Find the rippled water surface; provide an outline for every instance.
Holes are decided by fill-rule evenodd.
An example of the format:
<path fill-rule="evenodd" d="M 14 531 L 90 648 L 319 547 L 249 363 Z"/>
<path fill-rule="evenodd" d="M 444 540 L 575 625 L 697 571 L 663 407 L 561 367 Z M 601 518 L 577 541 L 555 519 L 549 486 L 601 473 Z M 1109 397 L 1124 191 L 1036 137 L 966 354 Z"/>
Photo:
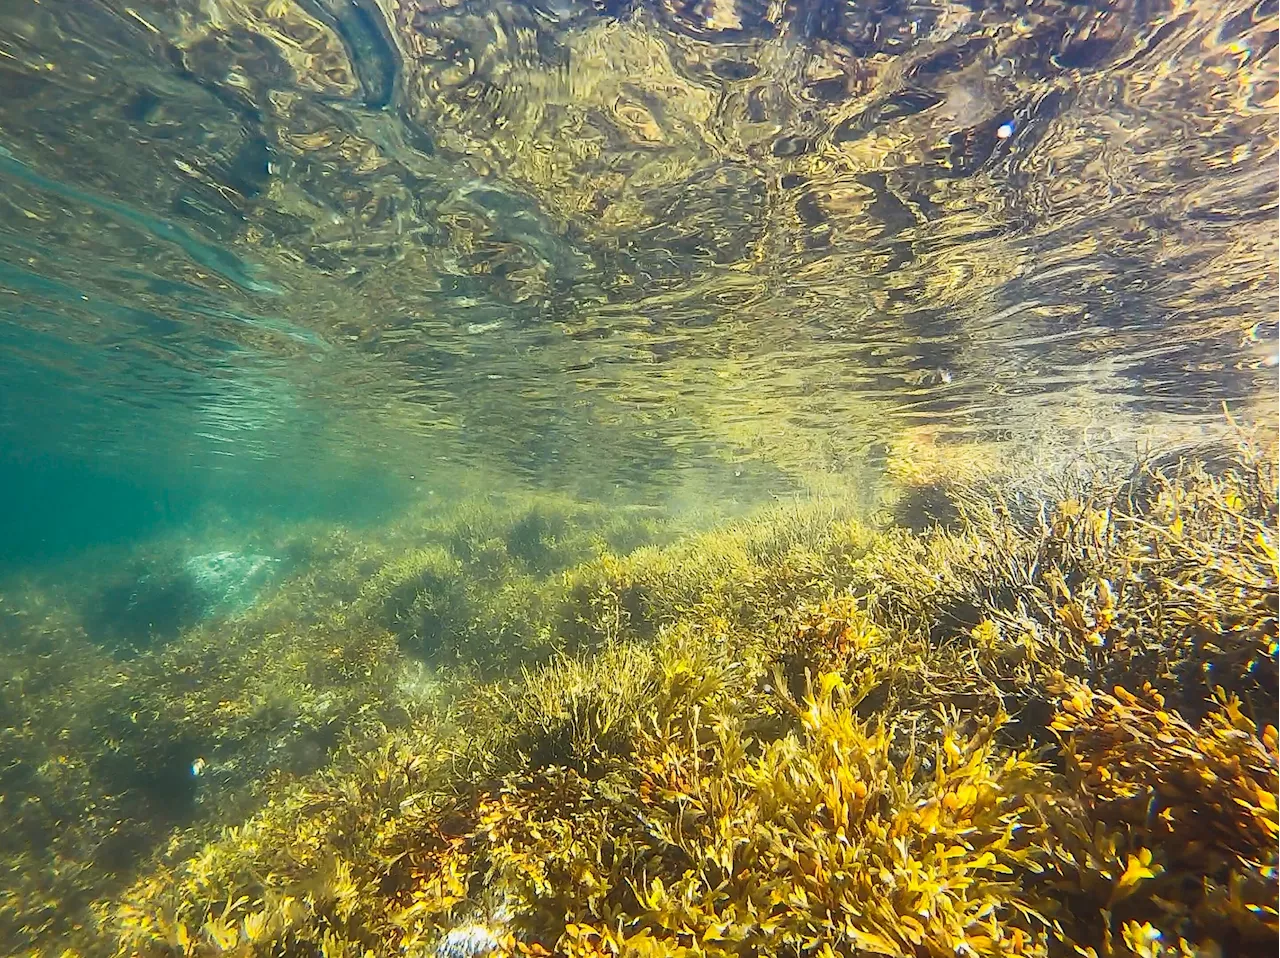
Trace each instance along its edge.
<path fill-rule="evenodd" d="M 1223 402 L 1246 419 L 1275 412 L 1277 15 L 1274 2 L 768 2 L 312 0 L 125 2 L 6 3 L 0 14 L 0 300 L 4 428 L 11 446 L 48 453 L 212 467 L 262 457 L 302 462 L 345 454 L 400 466 L 443 458 L 483 461 L 544 478 L 575 471 L 640 485 L 695 463 L 752 462 L 780 468 L 845 466 L 896 439 L 1076 434 L 1090 425 L 1126 437 L 1148 427 L 1195 429 L 1221 421 Z"/>

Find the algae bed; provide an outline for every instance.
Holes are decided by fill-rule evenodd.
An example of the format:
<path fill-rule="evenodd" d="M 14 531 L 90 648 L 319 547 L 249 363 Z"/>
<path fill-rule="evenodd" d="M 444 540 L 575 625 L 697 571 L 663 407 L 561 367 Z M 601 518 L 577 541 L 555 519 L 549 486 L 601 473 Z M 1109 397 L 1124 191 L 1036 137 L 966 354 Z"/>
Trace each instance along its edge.
<path fill-rule="evenodd" d="M 81 955 L 1221 955 L 1265 952 L 1277 938 L 1277 506 L 1274 449 L 1238 437 L 1234 445 L 1164 452 L 1125 470 L 1099 460 L 1015 483 L 982 470 L 933 472 L 907 461 L 871 512 L 846 490 L 814 489 L 691 532 L 655 507 L 618 508 L 514 489 L 434 503 L 360 530 L 293 522 L 259 530 L 251 545 L 273 564 L 223 551 L 182 564 L 193 543 L 170 536 L 138 551 L 133 566 L 92 558 L 9 582 L 3 594 L 4 829 L 0 937 L 24 951 Z M 120 643 L 93 626 L 126 578 L 144 611 L 177 607 Z M 212 581 L 221 602 L 202 606 L 192 598 Z M 252 601 L 224 602 L 257 582 Z"/>

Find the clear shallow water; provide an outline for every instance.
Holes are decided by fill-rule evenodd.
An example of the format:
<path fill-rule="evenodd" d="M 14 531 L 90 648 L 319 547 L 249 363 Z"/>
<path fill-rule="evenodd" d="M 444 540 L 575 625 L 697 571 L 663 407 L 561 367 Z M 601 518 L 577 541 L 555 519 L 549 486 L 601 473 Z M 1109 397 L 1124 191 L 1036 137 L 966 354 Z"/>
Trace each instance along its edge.
<path fill-rule="evenodd" d="M 309 3 L 11 4 L 0 22 L 4 88 L 0 163 L 5 427 L 12 446 L 166 471 L 270 458 L 328 462 L 337 450 L 396 469 L 446 457 L 491 462 L 539 478 L 602 467 L 634 486 L 698 463 L 746 458 L 788 468 L 849 464 L 905 430 L 989 437 L 1217 424 L 1225 401 L 1247 416 L 1275 407 L 1275 13 L 1265 4 L 886 4 L 557 6 Z"/>
<path fill-rule="evenodd" d="M 18 2 L 0 9 L 0 491 L 6 576 L 47 576 L 15 603 L 92 598 L 88 631 L 46 657 L 79 695 L 72 652 L 104 675 L 131 669 L 103 714 L 128 715 L 134 686 L 164 686 L 200 638 L 165 656 L 128 631 L 157 613 L 172 618 L 168 642 L 206 612 L 186 579 L 164 580 L 160 570 L 213 556 L 269 556 L 283 577 L 330 560 L 351 578 L 315 590 L 345 607 L 376 568 L 335 526 L 378 528 L 380 562 L 405 545 L 382 525 L 409 513 L 475 571 L 494 548 L 531 576 L 558 572 L 591 552 L 538 509 L 501 532 L 436 530 L 432 501 L 516 484 L 589 502 L 656 506 L 698 525 L 835 477 L 874 500 L 886 461 L 917 462 L 926 472 L 1037 455 L 1044 473 L 1079 451 L 1204 440 L 1227 432 L 1229 418 L 1275 430 L 1277 374 L 1277 13 L 1274 3 L 709 2 L 199 0 Z M 191 757 L 220 747 L 192 709 L 144 743 L 189 814 Z M 239 740 L 223 759 L 242 785 L 270 763 Z M 332 739 L 317 735 L 300 767 L 315 768 Z M 648 539 L 628 526 L 609 542 L 621 552 Z M 294 729 L 333 731 L 305 708 Z M 264 612 L 294 627 L 310 611 Z M 71 922 L 55 881 L 49 910 Z M 120 774 L 115 798 L 139 786 Z M 103 739 L 91 718 L 76 734 Z"/>

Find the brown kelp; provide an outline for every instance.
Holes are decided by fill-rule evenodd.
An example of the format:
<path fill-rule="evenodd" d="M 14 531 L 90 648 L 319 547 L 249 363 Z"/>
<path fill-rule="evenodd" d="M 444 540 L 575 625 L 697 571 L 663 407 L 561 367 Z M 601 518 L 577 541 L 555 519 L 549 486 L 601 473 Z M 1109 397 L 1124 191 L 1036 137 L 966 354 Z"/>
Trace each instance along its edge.
<path fill-rule="evenodd" d="M 430 501 L 381 527 L 356 532 L 318 525 L 263 527 L 252 547 L 278 558 L 281 572 L 250 609 L 187 621 L 183 629 L 154 628 L 151 614 L 129 617 L 107 634 L 99 626 L 103 594 L 140 592 L 208 543 L 227 545 L 209 531 L 147 545 L 130 565 L 103 551 L 27 580 L 9 581 L 0 594 L 0 733 L 3 836 L 0 840 L 0 939 L 19 948 L 93 937 L 86 905 L 129 879 L 140 862 L 174 836 L 200 843 L 202 832 L 245 815 L 291 776 L 322 768 L 342 742 L 381 735 L 439 692 L 438 666 L 446 663 L 460 673 L 546 657 L 555 650 L 562 569 L 612 548 L 626 549 L 666 534 L 656 511 L 585 505 L 553 496 L 498 492 L 439 508 Z M 419 557 L 426 553 L 459 572 L 446 582 L 428 575 Z M 428 633 L 422 624 L 448 604 L 447 632 Z M 132 568 L 162 570 L 140 584 Z M 162 608 L 167 590 L 153 590 L 159 597 L 142 611 Z"/>
<path fill-rule="evenodd" d="M 916 532 L 869 524 L 827 498 L 783 506 L 668 544 L 633 546 L 668 535 L 653 513 L 620 513 L 522 493 L 423 509 L 373 530 L 278 529 L 253 545 L 289 566 L 253 607 L 151 642 L 99 645 L 83 610 L 109 577 L 86 575 L 77 588 L 16 587 L 5 592 L 5 866 L 0 919 L 6 940 L 43 953 L 59 942 L 86 953 L 383 953 L 455 948 L 558 953 L 942 953 L 1033 953 L 1248 949 L 1275 932 L 1275 463 L 1246 449 L 1236 457 L 1152 460 L 1131 474 L 1075 473 L 1026 496 L 976 477 L 948 486 L 949 525 Z"/>
<path fill-rule="evenodd" d="M 510 675 L 475 676 L 373 742 L 351 742 L 322 770 L 281 786 L 260 810 L 193 854 L 177 848 L 98 914 L 120 954 L 925 955 L 1180 955 L 1260 952 L 1276 939 L 1277 738 L 1274 726 L 1276 489 L 1273 460 L 1247 452 L 1226 463 L 1152 462 L 1130 477 L 1068 484 L 1084 494 L 1020 511 L 988 493 L 959 498 L 960 527 L 921 534 L 875 529 L 813 504 L 785 508 L 663 548 L 600 558 L 566 572 L 557 628 L 581 630 L 554 658 Z"/>

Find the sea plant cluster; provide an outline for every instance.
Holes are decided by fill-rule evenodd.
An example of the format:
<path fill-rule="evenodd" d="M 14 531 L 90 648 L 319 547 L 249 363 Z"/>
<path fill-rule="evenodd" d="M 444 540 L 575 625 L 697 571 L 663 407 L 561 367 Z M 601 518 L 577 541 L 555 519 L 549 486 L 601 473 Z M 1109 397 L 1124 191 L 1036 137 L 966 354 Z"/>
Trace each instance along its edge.
<path fill-rule="evenodd" d="M 306 674 L 297 702 L 328 698 L 333 731 L 310 761 L 279 770 L 256 789 L 226 786 L 206 815 L 156 831 L 153 848 L 114 883 L 85 884 L 98 898 L 70 941 L 75 953 L 162 956 L 667 956 L 1218 955 L 1263 953 L 1277 941 L 1277 494 L 1273 454 L 1244 447 L 1230 457 L 1172 456 L 1147 461 L 1130 473 L 1084 468 L 1030 485 L 948 484 L 948 523 L 914 531 L 869 520 L 825 498 L 777 506 L 713 530 L 674 539 L 649 517 L 551 510 L 546 502 L 473 503 L 371 535 L 314 538 L 290 580 L 222 634 L 247 638 L 223 650 L 230 662 L 271 625 L 287 637 L 253 659 L 268 683 Z M 280 728 L 217 678 L 198 695 L 225 697 L 222 755 L 211 749 L 210 766 L 261 761 L 250 730 Z M 162 652 L 172 657 L 198 640 L 191 634 Z"/>
<path fill-rule="evenodd" d="M 321 525 L 263 526 L 250 543 L 228 541 L 218 527 L 146 546 L 126 562 L 106 551 L 22 580 L 9 580 L 0 591 L 0 851 L 0 941 L 21 950 L 94 938 L 87 905 L 128 881 L 142 860 L 173 838 L 184 845 L 249 811 L 291 776 L 321 768 L 341 742 L 379 735 L 439 690 L 444 663 L 459 675 L 494 667 L 498 650 L 513 662 L 551 655 L 561 571 L 605 550 L 623 551 L 666 534 L 655 511 L 584 505 L 560 497 L 494 490 L 480 497 L 454 497 L 447 509 L 430 499 L 385 525 L 358 530 Z M 218 606 L 211 617 L 187 570 L 195 559 L 203 568 L 233 545 L 246 553 L 272 557 L 273 576 L 250 609 Z M 448 608 L 450 616 L 436 633 L 426 634 L 427 610 Z M 434 556 L 457 573 L 448 581 L 431 573 L 421 556 Z"/>

